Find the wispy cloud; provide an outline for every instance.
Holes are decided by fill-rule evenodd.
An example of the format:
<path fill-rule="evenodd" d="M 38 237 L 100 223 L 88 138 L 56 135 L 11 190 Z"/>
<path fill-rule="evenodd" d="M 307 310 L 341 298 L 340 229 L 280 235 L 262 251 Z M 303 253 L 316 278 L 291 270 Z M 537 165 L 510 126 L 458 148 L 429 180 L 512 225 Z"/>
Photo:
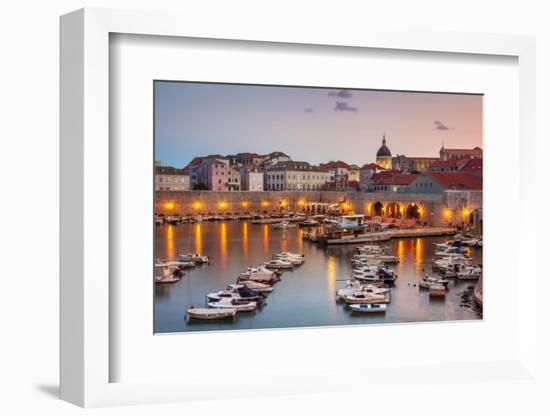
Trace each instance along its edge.
<path fill-rule="evenodd" d="M 304 112 L 309 113 L 314 113 L 314 109 L 312 108 L 306 108 L 305 107 Z"/>
<path fill-rule="evenodd" d="M 339 92 L 333 91 L 329 92 L 328 95 L 331 96 L 348 99 L 352 97 L 352 93 L 348 90 L 342 89 L 344 90 L 337 91 Z"/>
<path fill-rule="evenodd" d="M 434 129 L 439 130 L 449 130 L 450 128 L 441 122 L 437 120 L 435 121 L 434 122 Z"/>
<path fill-rule="evenodd" d="M 357 112 L 359 109 L 356 107 L 349 106 L 347 102 L 336 102 L 336 104 L 334 108 L 334 111 L 341 112 L 346 112 L 344 111 L 353 112 Z"/>

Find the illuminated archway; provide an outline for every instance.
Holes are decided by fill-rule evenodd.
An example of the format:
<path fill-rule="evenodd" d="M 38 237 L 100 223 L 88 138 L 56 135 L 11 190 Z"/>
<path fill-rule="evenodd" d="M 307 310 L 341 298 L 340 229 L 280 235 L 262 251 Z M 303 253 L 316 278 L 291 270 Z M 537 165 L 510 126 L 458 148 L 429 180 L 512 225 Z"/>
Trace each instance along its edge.
<path fill-rule="evenodd" d="M 405 214 L 406 218 L 412 219 L 412 218 L 416 219 L 420 218 L 420 208 L 416 203 L 412 203 L 407 206 L 405 210 Z"/>
<path fill-rule="evenodd" d="M 382 215 L 384 206 L 383 205 L 380 201 L 377 201 L 373 206 L 373 212 L 375 216 L 380 216 Z"/>
<path fill-rule="evenodd" d="M 398 204 L 394 202 L 393 203 L 389 203 L 386 207 L 386 216 L 387 216 L 394 218 L 399 218 L 401 217 L 401 213 L 400 209 L 399 204 Z"/>

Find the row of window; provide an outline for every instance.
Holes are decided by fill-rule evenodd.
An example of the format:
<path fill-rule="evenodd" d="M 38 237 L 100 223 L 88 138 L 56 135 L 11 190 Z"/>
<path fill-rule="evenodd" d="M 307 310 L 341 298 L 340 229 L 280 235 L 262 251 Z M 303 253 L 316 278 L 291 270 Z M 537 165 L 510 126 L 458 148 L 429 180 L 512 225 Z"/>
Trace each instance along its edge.
<path fill-rule="evenodd" d="M 169 182 L 184 183 L 184 177 L 182 176 L 157 176 L 158 182 Z"/>
<path fill-rule="evenodd" d="M 302 176 L 301 180 L 326 180 L 326 176 L 316 175 L 311 175 L 307 174 L 309 175 L 301 175 Z M 280 180 L 284 179 L 284 175 L 282 174 L 268 174 L 267 176 L 267 180 Z M 300 179 L 300 175 L 293 174 L 290 174 L 286 176 L 287 180 L 293 180 Z"/>
<path fill-rule="evenodd" d="M 266 190 L 280 190 L 278 191 L 286 190 L 321 190 L 323 186 L 324 185 L 318 184 L 307 184 L 303 185 L 299 184 L 287 184 L 287 186 L 286 187 L 279 183 L 275 183 L 277 184 L 267 184 L 266 186 Z"/>

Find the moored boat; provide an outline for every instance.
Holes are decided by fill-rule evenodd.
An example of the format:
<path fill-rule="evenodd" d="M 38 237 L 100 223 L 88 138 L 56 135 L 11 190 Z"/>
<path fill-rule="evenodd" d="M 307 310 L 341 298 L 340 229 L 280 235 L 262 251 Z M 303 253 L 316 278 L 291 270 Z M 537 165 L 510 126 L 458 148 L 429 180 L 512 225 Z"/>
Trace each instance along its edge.
<path fill-rule="evenodd" d="M 235 309 L 238 311 L 253 311 L 257 309 L 257 302 L 253 301 L 243 301 L 235 299 L 224 299 L 219 301 L 213 302 L 208 302 L 208 305 L 210 308 Z"/>
<path fill-rule="evenodd" d="M 364 304 L 353 304 L 349 305 L 350 309 L 355 312 L 368 313 L 383 313 L 386 311 L 387 305 L 385 304 L 370 303 L 366 303 Z"/>
<path fill-rule="evenodd" d="M 214 320 L 221 319 L 234 318 L 237 313 L 237 308 L 196 308 L 192 305 L 187 309 L 186 313 L 189 318 L 204 320 Z"/>
<path fill-rule="evenodd" d="M 189 262 L 193 262 L 197 264 L 209 263 L 210 259 L 209 260 L 209 256 L 204 255 L 200 255 L 197 253 L 190 253 L 186 254 L 181 254 L 177 257 L 180 261 Z"/>

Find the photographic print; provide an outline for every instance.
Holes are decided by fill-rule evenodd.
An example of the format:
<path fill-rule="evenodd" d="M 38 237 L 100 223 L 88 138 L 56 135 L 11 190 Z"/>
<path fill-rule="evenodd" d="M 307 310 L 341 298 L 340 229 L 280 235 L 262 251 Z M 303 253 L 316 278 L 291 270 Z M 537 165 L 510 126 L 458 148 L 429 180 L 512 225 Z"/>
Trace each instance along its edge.
<path fill-rule="evenodd" d="M 154 333 L 270 329 L 482 319 L 483 165 L 482 95 L 336 88 L 167 81 L 154 81 L 154 276 Z"/>

